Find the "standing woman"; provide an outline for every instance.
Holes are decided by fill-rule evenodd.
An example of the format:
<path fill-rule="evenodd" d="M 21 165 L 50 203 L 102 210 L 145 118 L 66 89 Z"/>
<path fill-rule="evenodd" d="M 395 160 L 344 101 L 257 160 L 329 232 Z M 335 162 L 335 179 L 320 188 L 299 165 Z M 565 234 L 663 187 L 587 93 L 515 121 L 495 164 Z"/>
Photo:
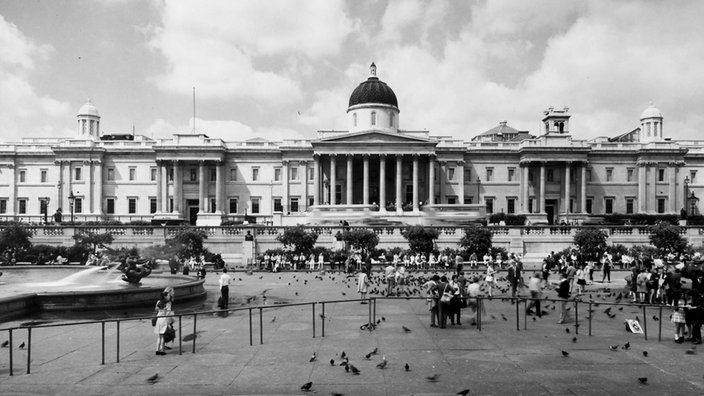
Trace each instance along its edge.
<path fill-rule="evenodd" d="M 154 332 L 157 337 L 156 351 L 156 355 L 165 355 L 165 345 L 164 334 L 171 323 L 173 323 L 173 318 L 168 316 L 172 314 L 170 298 L 168 293 L 162 293 L 162 297 L 157 302 L 155 309 L 155 314 L 157 318 L 155 325 Z"/>
<path fill-rule="evenodd" d="M 493 288 L 495 285 L 495 271 L 490 261 L 486 263 L 486 274 L 485 281 L 488 287 L 488 295 L 490 298 L 493 297 L 492 292 L 493 292 Z"/>
<path fill-rule="evenodd" d="M 357 292 L 360 293 L 360 297 L 362 300 L 366 299 L 367 291 L 368 293 L 368 288 L 371 282 L 370 282 L 368 273 L 365 271 L 360 271 L 358 278 Z M 367 301 L 361 301 L 361 304 L 367 304 Z"/>

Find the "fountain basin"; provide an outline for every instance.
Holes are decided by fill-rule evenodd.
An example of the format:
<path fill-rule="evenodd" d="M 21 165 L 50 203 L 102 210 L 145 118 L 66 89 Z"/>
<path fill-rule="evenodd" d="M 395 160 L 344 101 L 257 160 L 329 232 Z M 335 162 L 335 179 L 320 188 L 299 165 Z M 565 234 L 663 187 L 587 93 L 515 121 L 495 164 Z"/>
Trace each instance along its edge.
<path fill-rule="evenodd" d="M 153 307 L 164 288 L 170 286 L 174 288 L 176 301 L 183 302 L 205 298 L 204 281 L 191 276 L 175 275 L 154 272 L 142 280 L 142 285 L 131 285 L 119 279 L 120 274 L 116 273 L 109 279 L 104 279 L 106 274 L 99 274 L 95 267 L 89 270 L 84 266 L 16 266 L 0 268 L 3 274 L 0 278 L 0 321 L 41 312 L 97 311 L 138 307 Z M 88 273 L 87 277 L 82 277 L 82 283 L 60 282 L 78 273 Z"/>

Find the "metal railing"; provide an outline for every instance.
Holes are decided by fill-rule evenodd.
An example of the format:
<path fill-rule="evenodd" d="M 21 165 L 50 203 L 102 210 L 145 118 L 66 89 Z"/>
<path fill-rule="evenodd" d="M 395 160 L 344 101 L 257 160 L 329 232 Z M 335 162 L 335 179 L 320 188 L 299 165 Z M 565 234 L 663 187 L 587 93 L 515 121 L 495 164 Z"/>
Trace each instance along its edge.
<path fill-rule="evenodd" d="M 213 314 L 227 314 L 244 311 L 248 312 L 249 345 L 254 346 L 254 328 L 253 324 L 254 312 L 258 310 L 259 328 L 259 345 L 264 344 L 264 311 L 268 310 L 293 307 L 311 306 L 312 338 L 316 338 L 316 305 L 321 305 L 321 337 L 325 337 L 325 315 L 326 305 L 360 302 L 368 302 L 368 323 L 360 327 L 372 331 L 376 326 L 377 300 L 427 300 L 428 297 L 418 296 L 389 296 L 381 298 L 373 297 L 362 299 L 329 300 L 284 304 L 264 305 L 203 311 L 165 316 L 179 319 L 177 320 L 178 355 L 183 355 L 183 317 L 193 317 L 193 338 L 191 352 L 196 353 L 198 329 L 198 316 Z M 9 375 L 14 376 L 13 335 L 22 330 L 27 331 L 26 350 L 26 373 L 31 374 L 32 348 L 32 330 L 37 329 L 92 325 L 99 324 L 101 328 L 101 366 L 106 362 L 106 326 L 115 323 L 115 362 L 120 363 L 121 322 L 151 320 L 155 316 L 143 316 L 124 319 L 114 319 L 46 324 L 0 328 L 0 332 L 8 331 Z M 574 327 L 575 335 L 579 334 L 580 324 L 579 311 L 580 305 L 587 305 L 588 336 L 592 336 L 593 307 L 602 305 L 637 307 L 642 309 L 643 320 L 642 325 L 645 340 L 648 340 L 647 309 L 658 309 L 658 342 L 662 341 L 662 317 L 664 305 L 640 304 L 571 299 L 567 301 L 574 306 L 574 320 L 569 325 Z M 521 331 L 521 305 L 523 309 L 523 330 L 528 331 L 527 308 L 529 301 L 560 303 L 566 300 L 549 298 L 509 297 L 467 297 L 468 301 L 476 303 L 474 318 L 477 330 L 482 332 L 483 322 L 483 309 L 486 302 L 497 301 L 501 302 L 510 301 L 515 307 L 515 321 L 516 331 Z"/>

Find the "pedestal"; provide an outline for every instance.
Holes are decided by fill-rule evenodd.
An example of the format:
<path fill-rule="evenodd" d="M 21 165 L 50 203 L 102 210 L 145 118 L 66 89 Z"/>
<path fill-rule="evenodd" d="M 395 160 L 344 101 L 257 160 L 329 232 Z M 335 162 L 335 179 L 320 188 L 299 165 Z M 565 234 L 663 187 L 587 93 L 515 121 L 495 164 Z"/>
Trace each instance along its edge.
<path fill-rule="evenodd" d="M 198 213 L 196 222 L 196 226 L 220 226 L 222 222 L 222 212 L 216 212 L 214 213 Z"/>
<path fill-rule="evenodd" d="M 255 263 L 256 251 L 256 241 L 249 241 L 245 240 L 242 244 L 243 250 L 242 257 L 244 266 L 248 266 Z"/>

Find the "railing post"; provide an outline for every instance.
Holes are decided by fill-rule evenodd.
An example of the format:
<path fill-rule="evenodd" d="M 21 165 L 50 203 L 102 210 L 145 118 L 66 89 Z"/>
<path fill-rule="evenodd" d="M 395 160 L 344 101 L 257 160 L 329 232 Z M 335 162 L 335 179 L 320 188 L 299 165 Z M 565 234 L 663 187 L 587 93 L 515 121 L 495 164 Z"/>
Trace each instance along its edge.
<path fill-rule="evenodd" d="M 527 330 L 527 317 L 528 299 L 524 300 L 524 312 L 523 310 L 524 316 L 524 330 Z"/>
<path fill-rule="evenodd" d="M 579 334 L 579 327 L 578 310 L 579 302 L 576 298 L 574 301 L 575 311 L 575 334 Z"/>
<path fill-rule="evenodd" d="M 375 324 L 376 322 L 376 305 L 377 299 L 375 296 L 373 299 L 373 320 Z"/>
<path fill-rule="evenodd" d="M 101 365 L 105 365 L 105 321 L 102 321 L 101 324 Z"/>
<path fill-rule="evenodd" d="M 250 346 L 254 345 L 253 344 L 252 325 L 252 308 L 250 308 L 248 309 L 249 313 L 249 336 Z"/>
<path fill-rule="evenodd" d="M 519 301 L 514 297 L 512 297 L 512 301 L 515 303 L 516 309 L 516 330 L 519 331 L 520 331 L 520 315 L 519 311 L 520 311 L 519 305 Z"/>
<path fill-rule="evenodd" d="M 183 338 L 182 331 L 182 315 L 179 315 L 179 355 L 182 355 L 182 342 Z"/>
<path fill-rule="evenodd" d="M 260 340 L 260 344 L 263 344 L 263 327 L 262 312 L 263 310 L 260 306 L 259 309 L 259 316 Z"/>
<path fill-rule="evenodd" d="M 30 325 L 28 328 L 27 326 L 27 338 L 28 336 L 27 345 L 27 374 L 30 374 L 31 351 L 31 331 L 32 329 Z"/>
<path fill-rule="evenodd" d="M 10 328 L 9 331 L 9 372 L 10 376 L 13 376 L 13 339 L 12 328 Z"/>
<path fill-rule="evenodd" d="M 118 319 L 116 322 L 116 363 L 119 363 L 120 359 L 120 322 Z"/>
<path fill-rule="evenodd" d="M 313 337 L 314 339 L 316 335 L 315 332 L 316 327 L 315 324 L 315 302 L 313 302 L 312 304 L 311 302 L 312 310 L 312 323 Z M 324 321 L 324 318 L 323 319 Z"/>
<path fill-rule="evenodd" d="M 592 310 L 592 303 L 590 300 L 588 307 L 588 335 L 591 336 L 592 336 L 592 317 L 593 313 Z"/>
<path fill-rule="evenodd" d="M 483 297 L 477 297 L 478 301 L 478 309 L 477 314 L 478 312 L 478 319 L 477 324 L 479 332 L 480 331 L 482 331 L 482 312 L 481 314 L 483 307 Z"/>
<path fill-rule="evenodd" d="M 370 297 L 367 301 L 368 305 L 368 317 L 369 321 L 368 322 L 371 330 L 371 326 L 375 323 L 372 322 L 372 308 L 371 299 Z"/>
<path fill-rule="evenodd" d="M 644 336 L 644 340 L 646 340 L 646 342 L 648 338 L 647 327 L 647 318 L 646 320 L 647 309 L 645 304 L 642 305 L 643 317 L 643 324 Z"/>
<path fill-rule="evenodd" d="M 662 326 L 662 305 L 660 305 L 659 308 L 659 323 L 658 338 L 658 342 L 661 342 Z"/>
<path fill-rule="evenodd" d="M 193 331 L 193 336 L 192 353 L 194 353 L 196 352 L 196 348 L 197 330 L 197 313 L 194 314 Z"/>
<path fill-rule="evenodd" d="M 321 337 L 325 337 L 325 302 L 321 302 L 322 306 L 322 313 L 321 332 Z"/>

